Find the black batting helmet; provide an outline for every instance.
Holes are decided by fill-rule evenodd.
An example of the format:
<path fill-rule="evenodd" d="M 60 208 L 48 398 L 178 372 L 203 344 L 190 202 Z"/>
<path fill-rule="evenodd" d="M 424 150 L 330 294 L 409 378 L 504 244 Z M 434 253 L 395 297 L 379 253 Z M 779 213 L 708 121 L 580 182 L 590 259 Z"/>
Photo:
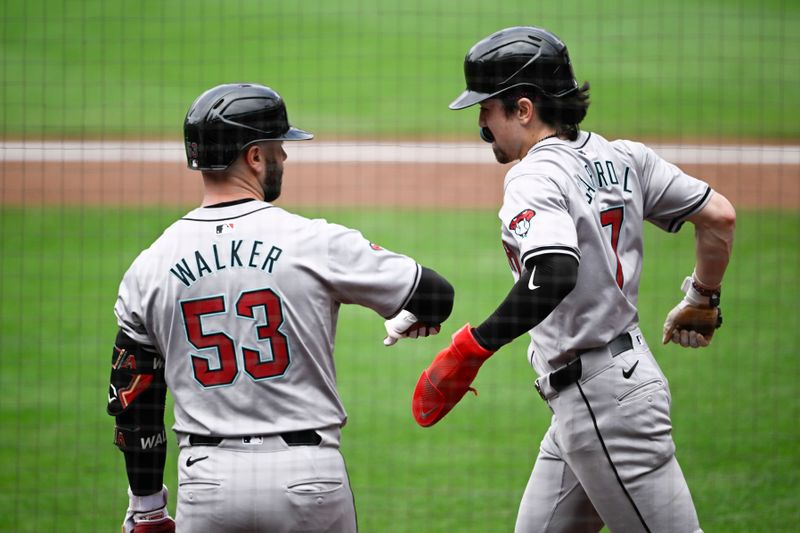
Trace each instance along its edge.
<path fill-rule="evenodd" d="M 226 170 L 245 147 L 259 141 L 296 140 L 313 139 L 313 134 L 293 127 L 289 124 L 285 104 L 280 95 L 271 88 L 255 84 L 223 84 L 210 89 L 199 96 L 190 107 L 184 122 L 185 147 L 188 167 L 194 170 Z"/>
<path fill-rule="evenodd" d="M 464 62 L 464 70 L 467 89 L 448 106 L 452 109 L 463 109 L 500 94 L 512 88 L 520 86 L 533 86 L 545 95 L 557 98 L 567 95 L 578 88 L 578 84 L 574 76 L 566 45 L 554 34 L 542 28 L 530 26 L 518 26 L 504 29 L 496 32 L 475 44 L 466 55 Z"/>

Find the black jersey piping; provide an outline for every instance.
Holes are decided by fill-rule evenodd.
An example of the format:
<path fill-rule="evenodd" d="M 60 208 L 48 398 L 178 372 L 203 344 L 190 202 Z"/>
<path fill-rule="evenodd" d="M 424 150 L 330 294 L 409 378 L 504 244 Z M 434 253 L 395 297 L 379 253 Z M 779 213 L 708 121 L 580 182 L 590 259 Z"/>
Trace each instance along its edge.
<path fill-rule="evenodd" d="M 254 198 L 241 198 L 243 199 L 233 200 L 205 206 L 205 208 L 215 208 L 213 209 L 227 207 L 235 205 L 239 205 L 257 200 Z"/>
<path fill-rule="evenodd" d="M 580 146 L 578 147 L 573 148 L 577 150 L 584 148 L 588 143 L 590 138 L 592 134 L 591 132 L 587 132 L 587 136 L 585 142 Z"/>
<path fill-rule="evenodd" d="M 603 438 L 601 434 L 597 423 L 596 418 L 579 382 L 576 384 L 590 415 L 597 435 L 605 455 L 612 470 L 622 490 L 631 504 L 642 525 L 647 533 L 651 532 L 638 508 L 635 503 L 632 497 L 624 485 L 618 472 L 611 458 Z"/>
<path fill-rule="evenodd" d="M 275 207 L 275 206 L 270 205 L 255 210 L 250 212 L 235 216 L 216 219 L 200 219 L 183 217 L 181 220 L 189 221 L 208 222 L 219 222 L 223 221 L 232 220 L 244 217 L 255 213 L 261 211 Z"/>
<path fill-rule="evenodd" d="M 554 147 L 559 145 L 550 143 L 541 145 L 535 146 L 531 149 L 531 153 L 545 148 Z M 575 150 L 579 150 L 586 146 L 591 136 L 591 132 L 587 132 L 587 135 L 586 139 L 582 145 L 577 147 L 574 147 L 567 144 L 567 146 Z"/>
<path fill-rule="evenodd" d="M 668 232 L 677 232 L 680 228 L 684 219 L 692 214 L 706 201 L 709 196 L 711 192 L 711 187 L 708 185 L 704 194 L 700 200 L 693 205 L 693 206 L 677 216 L 671 221 L 668 227 Z"/>
<path fill-rule="evenodd" d="M 540 255 L 547 252 L 555 253 L 559 253 L 576 257 L 580 263 L 580 254 L 572 248 L 567 246 L 546 246 L 530 250 L 526 252 L 521 256 L 520 260 L 522 264 L 525 264 L 528 259 L 534 255 Z"/>

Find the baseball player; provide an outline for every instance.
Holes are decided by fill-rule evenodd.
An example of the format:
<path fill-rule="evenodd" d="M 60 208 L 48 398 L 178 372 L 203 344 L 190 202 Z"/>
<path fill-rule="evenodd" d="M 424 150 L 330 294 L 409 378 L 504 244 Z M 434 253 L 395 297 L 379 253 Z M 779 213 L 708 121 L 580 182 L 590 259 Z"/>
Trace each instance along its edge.
<path fill-rule="evenodd" d="M 273 532 L 352 532 L 357 530 L 353 497 L 338 443 L 347 417 L 337 391 L 333 352 L 339 307 L 344 303 L 360 304 L 387 318 L 385 344 L 391 345 L 401 337 L 434 335 L 452 310 L 453 289 L 445 279 L 408 257 L 380 248 L 353 229 L 292 214 L 271 203 L 280 195 L 284 159 L 283 141 L 308 140 L 313 134 L 290 126 L 283 100 L 275 90 L 255 84 L 225 84 L 206 91 L 193 102 L 184 122 L 185 145 L 189 168 L 201 171 L 204 185 L 202 206 L 187 213 L 136 258 L 122 280 L 115 308 L 119 328 L 113 353 L 108 413 L 116 417 L 115 443 L 124 453 L 129 483 L 129 505 L 123 524 L 123 532 Z M 180 449 L 177 515 L 174 522 L 167 509 L 167 488 L 162 484 L 167 442 L 163 418 L 167 388 L 174 398 L 175 431 Z"/>
<path fill-rule="evenodd" d="M 532 339 L 526 355 L 538 376 L 535 386 L 554 414 L 518 509 L 516 532 L 596 532 L 605 525 L 614 532 L 700 532 L 697 515 L 685 480 L 675 456 L 670 417 L 671 391 L 639 327 L 637 297 L 642 261 L 643 220 L 668 232 L 677 232 L 686 220 L 695 226 L 696 260 L 694 271 L 680 286 L 685 296 L 667 316 L 661 340 L 687 347 L 707 346 L 720 322 L 720 286 L 730 257 L 735 223 L 735 210 L 721 194 L 667 162 L 644 144 L 622 140 L 612 141 L 578 128 L 588 109 L 588 83 L 577 84 L 565 44 L 546 29 L 514 26 L 494 33 L 472 46 L 463 62 L 467 89 L 449 105 L 452 110 L 480 104 L 479 126 L 500 164 L 519 160 L 505 175 L 503 204 L 498 214 L 502 224 L 502 241 L 515 281 L 506 298 L 487 319 L 474 328 L 468 324 L 454 334 L 452 344 L 438 355 L 420 377 L 413 397 L 412 412 L 420 426 L 431 426 L 448 413 L 469 388 L 482 363 L 503 346 L 527 331 Z"/>

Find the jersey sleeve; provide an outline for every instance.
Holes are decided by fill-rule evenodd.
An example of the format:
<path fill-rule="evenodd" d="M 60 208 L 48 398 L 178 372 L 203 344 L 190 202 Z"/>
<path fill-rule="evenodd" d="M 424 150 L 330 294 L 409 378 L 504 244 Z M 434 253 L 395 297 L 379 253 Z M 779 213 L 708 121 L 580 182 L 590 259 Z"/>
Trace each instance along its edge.
<path fill-rule="evenodd" d="M 522 265 L 530 258 L 541 254 L 558 253 L 571 255 L 580 262 L 580 255 L 575 224 L 568 210 L 567 198 L 555 180 L 545 176 L 535 175 L 519 175 L 506 180 L 503 203 L 499 214 L 503 227 L 503 233 L 510 236 L 515 242 L 519 251 L 519 258 Z"/>
<path fill-rule="evenodd" d="M 393 316 L 405 307 L 419 283 L 420 267 L 414 260 L 404 255 L 389 251 L 368 240 L 358 231 L 335 224 L 327 224 L 327 262 L 325 266 L 326 281 L 331 287 L 334 295 L 341 303 L 361 305 L 370 308 L 385 318 Z"/>
<path fill-rule="evenodd" d="M 140 262 L 141 254 L 127 271 L 121 281 L 114 310 L 120 328 L 129 338 L 142 345 L 147 346 L 153 345 L 145 326 L 144 305 L 138 277 L 138 269 Z"/>
<path fill-rule="evenodd" d="M 675 165 L 664 160 L 650 148 L 637 143 L 633 149 L 641 152 L 639 159 L 642 163 L 641 173 L 643 188 L 643 212 L 644 218 L 664 230 L 670 232 L 678 232 L 686 218 L 702 209 L 711 198 L 712 190 L 708 184 L 685 173 Z"/>

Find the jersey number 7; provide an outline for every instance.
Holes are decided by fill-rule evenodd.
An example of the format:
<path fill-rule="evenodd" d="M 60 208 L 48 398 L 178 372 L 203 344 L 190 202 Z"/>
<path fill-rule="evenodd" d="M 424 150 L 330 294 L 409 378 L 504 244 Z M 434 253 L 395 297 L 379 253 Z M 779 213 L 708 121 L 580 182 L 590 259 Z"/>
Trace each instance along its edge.
<path fill-rule="evenodd" d="M 624 210 L 623 206 L 613 207 L 600 212 L 600 216 L 601 226 L 611 226 L 611 245 L 615 255 L 616 261 L 616 281 L 618 286 L 622 289 L 624 278 L 621 263 L 619 258 L 618 249 L 619 239 L 624 218 Z"/>
<path fill-rule="evenodd" d="M 181 309 L 188 340 L 198 350 L 212 348 L 216 349 L 220 363 L 213 369 L 207 357 L 191 354 L 192 366 L 195 379 L 205 387 L 211 387 L 231 384 L 239 374 L 239 366 L 234 339 L 224 332 L 203 332 L 201 320 L 203 316 L 227 313 L 225 296 L 221 295 L 202 299 L 181 302 Z M 263 361 L 259 349 L 242 347 L 244 370 L 254 381 L 281 376 L 285 373 L 290 363 L 288 339 L 280 330 L 283 319 L 281 298 L 270 289 L 261 289 L 242 293 L 235 304 L 236 318 L 256 320 L 254 310 L 259 307 L 263 307 L 266 315 L 266 323 L 256 325 L 257 342 L 268 344 L 272 354 L 272 361 Z"/>

